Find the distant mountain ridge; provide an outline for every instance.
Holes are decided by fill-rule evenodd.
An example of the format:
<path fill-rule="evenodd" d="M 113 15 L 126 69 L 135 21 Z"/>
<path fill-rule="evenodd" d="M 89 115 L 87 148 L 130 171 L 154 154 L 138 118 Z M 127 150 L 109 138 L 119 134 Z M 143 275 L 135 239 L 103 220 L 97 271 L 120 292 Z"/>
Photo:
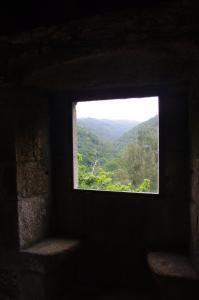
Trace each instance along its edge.
<path fill-rule="evenodd" d="M 110 141 L 111 140 L 115 140 L 119 138 L 126 132 L 139 124 L 139 122 L 138 121 L 122 120 L 113 120 L 105 119 L 85 118 L 78 118 L 77 121 L 78 126 L 84 128 L 88 130 L 94 134 L 99 138 L 101 139 Z"/>
<path fill-rule="evenodd" d="M 143 122 L 132 128 L 126 132 L 117 140 L 116 149 L 119 150 L 124 148 L 129 144 L 135 141 L 138 137 L 138 136 L 141 132 L 144 133 L 148 132 L 148 130 L 152 130 L 153 131 L 155 135 L 157 135 L 159 123 L 159 120 L 158 115 L 156 115 L 148 120 Z"/>

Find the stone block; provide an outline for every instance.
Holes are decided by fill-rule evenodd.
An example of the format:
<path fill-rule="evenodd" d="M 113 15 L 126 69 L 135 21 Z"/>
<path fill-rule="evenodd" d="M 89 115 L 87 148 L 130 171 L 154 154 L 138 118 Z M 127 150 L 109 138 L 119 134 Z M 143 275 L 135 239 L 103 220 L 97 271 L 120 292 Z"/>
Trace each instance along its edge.
<path fill-rule="evenodd" d="M 19 232 L 20 246 L 25 247 L 43 238 L 48 232 L 49 221 L 50 213 L 50 205 L 47 196 L 41 196 L 43 197 L 38 197 L 22 199 L 19 199 L 18 204 L 18 212 Z"/>
<path fill-rule="evenodd" d="M 198 291 L 199 273 L 197 273 L 188 257 L 178 254 L 169 253 L 161 252 L 155 252 L 153 253 L 149 253 L 147 258 L 148 260 L 149 267 L 155 279 L 157 287 L 159 291 L 160 297 L 162 299 L 168 300 L 169 299 L 184 300 L 188 299 L 197 300 L 199 295 Z"/>
<path fill-rule="evenodd" d="M 60 299 L 66 286 L 70 286 L 70 283 L 73 281 L 76 274 L 77 255 L 80 243 L 78 240 L 57 239 L 49 238 L 21 251 L 21 258 L 23 259 L 23 263 L 21 267 L 21 278 L 20 282 L 21 300 L 33 299 L 44 300 L 46 299 L 51 300 Z"/>
<path fill-rule="evenodd" d="M 46 116 L 39 116 L 34 114 L 29 116 L 29 119 L 26 118 L 22 120 L 17 130 L 16 147 L 16 156 L 18 162 L 27 161 L 34 161 L 43 160 L 47 159 L 48 153 L 48 120 Z M 27 110 L 27 115 L 30 114 Z"/>
<path fill-rule="evenodd" d="M 27 248 L 23 249 L 20 253 L 23 260 L 22 267 L 20 267 L 24 270 L 28 270 L 34 272 L 44 273 L 53 272 L 58 269 L 66 263 L 68 271 L 70 269 L 71 263 L 73 264 L 72 258 L 78 251 L 80 247 L 80 242 L 79 240 L 51 238 L 47 238 Z"/>
<path fill-rule="evenodd" d="M 18 163 L 17 168 L 17 185 L 18 195 L 21 197 L 34 197 L 48 192 L 48 169 L 44 161 L 40 161 L 38 162 L 34 162 Z"/>

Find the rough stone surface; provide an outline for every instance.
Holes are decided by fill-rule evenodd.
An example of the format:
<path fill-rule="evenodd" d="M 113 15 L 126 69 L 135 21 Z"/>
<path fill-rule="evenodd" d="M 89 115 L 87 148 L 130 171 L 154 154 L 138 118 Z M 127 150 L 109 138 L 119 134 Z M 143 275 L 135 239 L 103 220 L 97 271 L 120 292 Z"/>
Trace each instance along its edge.
<path fill-rule="evenodd" d="M 174 254 L 161 252 L 156 252 L 148 254 L 148 263 L 156 281 L 159 297 L 166 300 L 168 299 L 185 300 L 189 298 L 194 300 L 198 300 L 199 293 L 198 289 L 199 273 L 195 269 L 191 261 L 188 257 L 181 255 Z"/>
<path fill-rule="evenodd" d="M 157 252 L 155 253 L 150 253 L 148 256 L 148 261 L 149 265 L 154 273 L 160 276 L 163 276 L 177 278 L 183 278 L 189 280 L 195 280 L 199 281 L 199 273 L 196 272 L 189 258 L 181 255 L 174 254 L 168 253 Z"/>
<path fill-rule="evenodd" d="M 36 197 L 44 194 L 44 195 L 48 193 L 48 169 L 45 163 L 46 162 L 39 161 L 35 162 L 18 163 L 17 167 L 18 187 L 18 197 L 28 198 L 32 197 Z"/>
<path fill-rule="evenodd" d="M 77 240 L 73 240 L 55 239 L 46 239 L 41 242 L 34 245 L 22 251 L 24 253 L 28 253 L 33 255 L 48 256 L 53 256 L 59 254 L 66 253 L 70 253 L 68 252 L 73 251 L 79 247 L 80 242 Z"/>
<path fill-rule="evenodd" d="M 49 212 L 48 195 L 45 196 L 28 198 L 24 198 L 18 199 L 18 207 L 19 221 L 20 243 L 21 247 L 25 247 L 45 237 L 48 231 L 49 223 L 50 215 L 49 217 Z"/>
<path fill-rule="evenodd" d="M 19 110 L 18 110 L 16 134 L 16 155 L 17 163 L 16 167 L 17 173 L 17 185 L 18 207 L 18 216 L 19 228 L 20 246 L 23 247 L 27 246 L 43 238 L 48 234 L 50 218 L 49 174 L 49 126 L 47 113 L 48 107 L 44 100 L 42 104 L 32 102 L 30 99 L 27 104 L 21 101 Z"/>
<path fill-rule="evenodd" d="M 35 272 L 45 273 L 47 274 L 51 272 L 53 273 L 53 270 L 59 269 L 63 265 L 67 263 L 69 269 L 73 261 L 72 257 L 78 253 L 80 248 L 80 242 L 77 240 L 73 240 L 59 239 L 49 238 L 37 243 L 34 245 L 25 249 L 20 252 L 21 258 L 25 261 L 22 265 L 22 270 L 34 271 Z"/>
<path fill-rule="evenodd" d="M 38 299 L 42 300 L 49 299 L 55 299 L 60 296 L 63 292 L 63 287 L 69 286 L 74 279 L 77 275 L 77 268 L 76 268 L 80 242 L 77 240 L 55 239 L 50 238 L 43 241 L 21 251 L 21 256 L 23 259 L 23 265 L 21 268 L 21 278 L 20 282 L 21 290 L 21 299 L 29 299 L 27 295 L 30 295 L 30 299 Z"/>
<path fill-rule="evenodd" d="M 48 155 L 48 151 L 49 151 L 47 147 L 48 143 L 48 127 L 47 129 L 48 121 L 48 117 L 44 114 L 39 113 L 35 110 L 35 106 L 32 112 L 29 111 L 29 119 L 26 115 L 26 112 L 24 112 L 25 118 L 19 121 L 18 127 L 18 131 L 17 138 L 17 143 L 16 154 L 18 162 L 35 161 L 40 161 L 46 159 Z"/>

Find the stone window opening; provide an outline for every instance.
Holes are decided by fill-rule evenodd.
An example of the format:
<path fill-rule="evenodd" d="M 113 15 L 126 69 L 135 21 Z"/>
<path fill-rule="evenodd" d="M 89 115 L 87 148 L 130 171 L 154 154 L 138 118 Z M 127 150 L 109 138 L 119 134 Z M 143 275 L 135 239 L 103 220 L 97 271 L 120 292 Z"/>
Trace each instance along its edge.
<path fill-rule="evenodd" d="M 74 189 L 108 191 L 118 192 L 149 193 L 159 194 L 159 97 L 145 97 L 143 98 L 128 98 L 122 99 L 79 101 L 73 103 L 73 171 Z"/>

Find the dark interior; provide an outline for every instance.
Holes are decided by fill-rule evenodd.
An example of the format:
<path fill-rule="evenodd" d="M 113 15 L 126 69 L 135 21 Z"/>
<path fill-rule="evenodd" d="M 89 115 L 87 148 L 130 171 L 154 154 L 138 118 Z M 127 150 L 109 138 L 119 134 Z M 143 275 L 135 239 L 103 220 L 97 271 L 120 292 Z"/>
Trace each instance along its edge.
<path fill-rule="evenodd" d="M 46 2 L 30 1 L 25 4 L 15 3 L 11 8 L 8 2 L 0 11 L 0 67 L 0 131 L 2 139 L 0 148 L 0 299 L 8 300 L 83 299 L 174 299 L 174 287 L 170 288 L 172 296 L 164 296 L 164 288 L 157 286 L 147 260 L 148 253 L 157 251 L 186 256 L 195 272 L 199 273 L 199 195 L 199 98 L 199 68 L 198 11 L 196 2 L 183 0 L 167 1 L 104 1 L 86 1 L 82 2 L 74 1 Z M 160 164 L 160 194 L 146 194 L 77 190 L 73 189 L 73 123 L 72 104 L 76 99 L 83 100 L 155 96 L 159 96 Z M 189 287 L 185 299 L 193 299 L 188 292 L 193 289 Z M 180 280 L 180 288 L 184 285 Z"/>

